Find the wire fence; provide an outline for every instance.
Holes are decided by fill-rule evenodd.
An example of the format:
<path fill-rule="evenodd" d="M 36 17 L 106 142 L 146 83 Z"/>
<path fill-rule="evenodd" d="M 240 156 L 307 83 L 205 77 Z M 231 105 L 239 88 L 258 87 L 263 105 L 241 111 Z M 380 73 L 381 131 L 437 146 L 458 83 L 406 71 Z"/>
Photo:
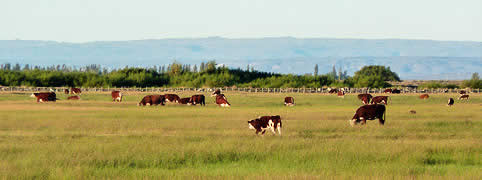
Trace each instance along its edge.
<path fill-rule="evenodd" d="M 258 93 L 328 93 L 332 88 L 238 88 L 234 87 L 214 88 L 157 88 L 153 87 L 139 88 L 114 87 L 102 88 L 81 87 L 82 92 L 110 92 L 114 90 L 125 92 L 182 92 L 186 91 L 205 92 L 211 92 L 217 89 L 220 89 L 225 92 L 235 92 Z M 42 92 L 47 91 L 64 92 L 65 89 L 71 89 L 68 87 L 22 87 L 8 86 L 0 87 L 0 92 Z M 469 93 L 480 93 L 480 89 L 445 89 L 441 88 L 433 89 L 404 88 L 400 89 L 400 93 L 459 93 L 462 91 Z M 344 88 L 344 92 L 347 94 L 354 93 L 383 93 L 387 88 Z"/>

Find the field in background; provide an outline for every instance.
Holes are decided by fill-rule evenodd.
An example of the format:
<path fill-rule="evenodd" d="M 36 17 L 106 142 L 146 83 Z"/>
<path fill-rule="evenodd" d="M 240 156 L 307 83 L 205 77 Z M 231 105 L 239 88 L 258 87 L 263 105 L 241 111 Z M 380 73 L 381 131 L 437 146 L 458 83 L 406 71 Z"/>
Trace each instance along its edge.
<path fill-rule="evenodd" d="M 350 127 L 348 121 L 361 104 L 353 94 L 342 99 L 332 95 L 308 94 L 225 93 L 232 108 L 220 108 L 214 105 L 214 98 L 206 95 L 207 107 L 168 104 L 167 106 L 137 107 L 136 103 L 146 94 L 127 94 L 123 103 L 111 103 L 110 93 L 83 93 L 80 101 L 66 101 L 66 95 L 58 94 L 59 101 L 55 103 L 37 103 L 25 93 L 0 93 L 0 179 L 63 178 L 67 179 L 118 178 L 266 178 L 271 179 L 288 178 L 292 179 L 309 178 L 441 178 L 452 179 L 457 178 L 482 179 L 482 128 L 482 95 L 472 94 L 468 102 L 457 101 L 454 107 L 446 107 L 448 97 L 458 97 L 457 94 L 430 94 L 431 98 L 427 100 L 419 100 L 416 95 L 392 95 L 392 102 L 388 107 L 386 126 L 380 126 L 377 121 L 369 121 L 366 127 Z M 282 136 L 273 136 L 270 131 L 263 137 L 258 137 L 248 127 L 247 121 L 262 115 L 281 115 L 283 122 Z M 297 105 L 293 107 L 283 107 L 282 102 L 285 96 L 293 96 Z M 179 96 L 184 97 L 193 94 L 184 92 Z M 409 114 L 409 110 L 416 110 L 418 114 Z"/>

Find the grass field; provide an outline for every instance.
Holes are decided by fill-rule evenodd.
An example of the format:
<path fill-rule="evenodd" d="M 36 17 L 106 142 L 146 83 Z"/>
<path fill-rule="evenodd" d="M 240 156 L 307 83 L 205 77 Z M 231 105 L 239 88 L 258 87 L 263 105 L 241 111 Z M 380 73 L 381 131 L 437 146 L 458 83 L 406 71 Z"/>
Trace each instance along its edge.
<path fill-rule="evenodd" d="M 167 106 L 137 107 L 136 104 L 144 94 L 128 94 L 123 103 L 111 103 L 110 94 L 83 93 L 81 101 L 66 101 L 66 96 L 59 94 L 57 103 L 38 103 L 26 93 L 0 94 L 0 179 L 73 179 L 132 179 L 194 179 L 233 179 L 323 179 L 327 178 L 358 179 L 407 179 L 411 178 L 430 179 L 482 179 L 482 95 L 473 94 L 468 102 L 457 101 L 454 107 L 446 107 L 447 97 L 457 97 L 456 94 L 433 94 L 429 100 L 419 100 L 416 95 L 392 95 L 392 103 L 387 106 L 387 120 L 385 126 L 378 125 L 378 121 L 368 121 L 366 126 L 351 127 L 348 121 L 361 104 L 352 94 L 341 99 L 331 95 L 309 94 L 257 94 L 225 93 L 233 107 L 221 108 L 214 105 L 214 97 L 207 97 L 207 107 L 168 104 Z M 262 115 L 281 115 L 283 122 L 283 136 L 273 136 L 269 131 L 264 137 L 255 135 L 254 131 L 248 129 L 247 121 Z M 293 96 L 297 105 L 293 107 L 283 107 L 282 102 L 285 96 Z M 408 110 L 416 110 L 418 114 L 410 114 Z M 183 97 L 191 94 L 179 94 Z"/>

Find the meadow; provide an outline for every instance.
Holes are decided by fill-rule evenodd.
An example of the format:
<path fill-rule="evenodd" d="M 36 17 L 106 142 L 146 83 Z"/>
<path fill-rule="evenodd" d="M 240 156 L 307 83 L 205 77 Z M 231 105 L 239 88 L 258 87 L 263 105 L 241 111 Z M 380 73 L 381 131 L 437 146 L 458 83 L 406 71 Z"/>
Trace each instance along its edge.
<path fill-rule="evenodd" d="M 113 103 L 108 93 L 83 93 L 80 101 L 66 101 L 66 95 L 58 93 L 59 101 L 54 103 L 38 103 L 26 93 L 0 93 L 0 179 L 196 179 L 389 179 L 482 179 L 482 95 L 472 94 L 468 102 L 456 100 L 454 107 L 446 107 L 448 97 L 458 97 L 458 94 L 431 94 L 428 100 L 419 100 L 417 94 L 391 95 L 391 102 L 387 107 L 386 122 L 383 127 L 376 121 L 368 121 L 366 126 L 351 127 L 348 121 L 361 104 L 355 95 L 348 95 L 343 99 L 333 95 L 307 94 L 225 93 L 233 107 L 221 108 L 214 105 L 214 98 L 206 94 L 207 107 L 170 104 L 163 106 L 139 107 L 135 105 L 146 94 L 138 93 L 127 94 L 122 103 Z M 282 137 L 268 132 L 263 136 L 258 136 L 248 128 L 247 121 L 262 115 L 281 115 L 283 123 Z M 284 96 L 293 96 L 297 104 L 293 107 L 283 107 Z M 194 93 L 177 93 L 184 98 Z M 409 110 L 416 110 L 417 114 L 410 114 Z"/>

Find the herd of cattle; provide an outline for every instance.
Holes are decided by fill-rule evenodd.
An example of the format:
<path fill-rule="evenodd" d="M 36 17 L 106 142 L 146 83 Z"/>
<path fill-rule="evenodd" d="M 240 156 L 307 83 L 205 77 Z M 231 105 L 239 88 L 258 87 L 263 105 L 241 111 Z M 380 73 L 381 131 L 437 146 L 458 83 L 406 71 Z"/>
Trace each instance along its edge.
<path fill-rule="evenodd" d="M 386 104 L 388 106 L 389 96 L 377 96 L 373 97 L 371 94 L 365 93 L 363 94 L 358 94 L 357 98 L 365 105 L 358 108 L 350 122 L 352 126 L 359 124 L 363 125 L 366 124 L 366 120 L 373 120 L 378 119 L 382 126 L 385 122 Z M 145 95 L 137 105 L 140 106 L 165 105 L 167 102 L 190 105 L 198 105 L 205 106 L 205 96 L 201 94 L 197 94 L 190 97 L 181 98 L 175 94 L 166 94 L 162 95 Z M 270 129 L 276 135 L 276 129 L 281 136 L 281 116 L 277 115 L 275 116 L 262 116 L 253 120 L 248 121 L 249 128 L 255 130 L 256 134 L 260 133 L 265 134 L 266 129 Z M 42 92 L 40 93 L 33 93 L 32 96 L 37 98 L 37 102 L 45 102 L 58 100 L 56 96 L 55 92 Z M 230 107 L 230 104 L 227 100 L 226 96 L 222 94 L 219 88 L 210 95 L 215 97 L 216 104 L 221 107 Z M 68 100 L 79 100 L 81 92 L 79 88 L 64 89 L 64 94 L 74 94 L 76 95 L 67 97 Z M 113 102 L 121 102 L 123 94 L 119 91 L 112 91 L 111 94 Z M 343 98 L 345 94 L 343 88 L 339 89 L 333 89 L 328 92 Z M 293 97 L 285 97 L 284 102 L 284 106 L 294 106 L 295 102 Z M 461 91 L 458 100 L 468 100 L 469 96 L 465 91 Z M 401 90 L 393 89 L 388 89 L 383 92 L 390 93 L 399 94 Z M 428 99 L 430 95 L 426 94 L 419 95 L 419 99 Z M 447 105 L 450 106 L 454 105 L 454 98 L 449 98 Z M 410 113 L 415 113 L 417 112 L 411 109 Z"/>

